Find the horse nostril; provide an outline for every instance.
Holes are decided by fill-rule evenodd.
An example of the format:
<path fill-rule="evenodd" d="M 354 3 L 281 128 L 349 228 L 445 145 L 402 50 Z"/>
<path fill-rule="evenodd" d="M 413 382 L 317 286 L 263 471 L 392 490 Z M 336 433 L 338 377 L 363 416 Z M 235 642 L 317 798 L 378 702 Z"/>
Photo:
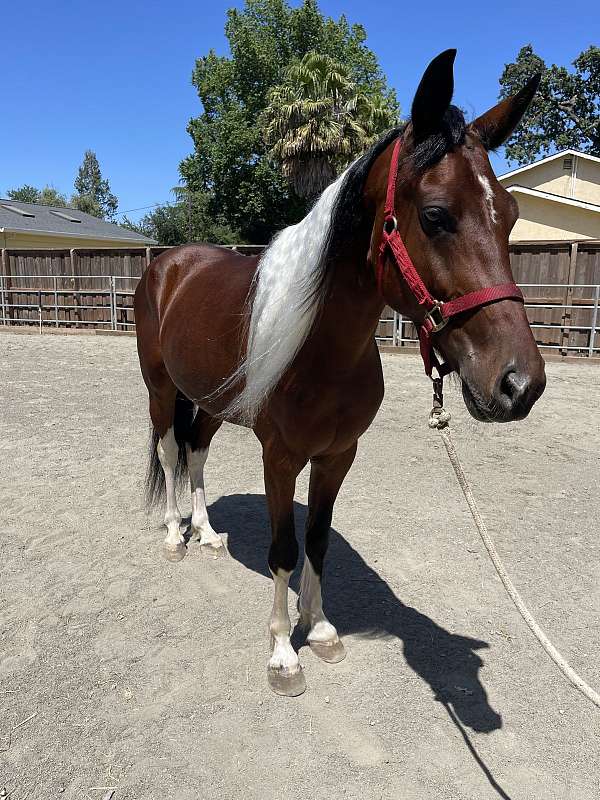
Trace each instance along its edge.
<path fill-rule="evenodd" d="M 519 373 L 512 369 L 506 372 L 501 382 L 501 391 L 510 401 L 513 406 L 518 405 L 523 398 L 527 395 L 531 384 L 531 380 L 529 376 L 523 373 Z"/>

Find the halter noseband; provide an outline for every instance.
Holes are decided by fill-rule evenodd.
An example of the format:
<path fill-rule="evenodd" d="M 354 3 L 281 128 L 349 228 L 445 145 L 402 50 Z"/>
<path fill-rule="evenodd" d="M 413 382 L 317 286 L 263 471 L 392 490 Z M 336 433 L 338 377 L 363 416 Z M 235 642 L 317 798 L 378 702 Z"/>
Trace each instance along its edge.
<path fill-rule="evenodd" d="M 434 351 L 432 335 L 443 329 L 453 317 L 471 310 L 505 299 L 511 299 L 524 302 L 523 294 L 516 284 L 512 283 L 497 285 L 477 290 L 458 297 L 452 300 L 443 302 L 432 297 L 416 270 L 400 235 L 395 214 L 395 192 L 402 138 L 398 138 L 393 150 L 388 179 L 382 238 L 379 251 L 376 269 L 376 276 L 379 293 L 383 296 L 382 291 L 385 260 L 388 247 L 401 274 L 417 302 L 425 311 L 424 319 L 419 331 L 420 351 L 426 374 L 431 378 L 434 365 L 441 377 L 453 371 L 447 363 L 440 364 Z"/>

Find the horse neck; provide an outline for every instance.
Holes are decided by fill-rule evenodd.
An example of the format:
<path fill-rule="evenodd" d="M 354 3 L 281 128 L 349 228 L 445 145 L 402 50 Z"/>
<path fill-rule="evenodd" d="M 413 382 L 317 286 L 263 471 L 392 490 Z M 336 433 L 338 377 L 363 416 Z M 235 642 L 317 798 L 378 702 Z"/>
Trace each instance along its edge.
<path fill-rule="evenodd" d="M 372 346 L 374 335 L 385 304 L 377 290 L 373 272 L 373 266 L 367 261 L 370 242 L 370 226 L 353 237 L 346 249 L 348 257 L 337 260 L 331 265 L 332 273 L 329 291 L 324 301 L 322 311 L 315 326 L 314 336 L 318 341 L 327 340 L 328 350 L 336 364 L 349 366 L 359 360 Z"/>

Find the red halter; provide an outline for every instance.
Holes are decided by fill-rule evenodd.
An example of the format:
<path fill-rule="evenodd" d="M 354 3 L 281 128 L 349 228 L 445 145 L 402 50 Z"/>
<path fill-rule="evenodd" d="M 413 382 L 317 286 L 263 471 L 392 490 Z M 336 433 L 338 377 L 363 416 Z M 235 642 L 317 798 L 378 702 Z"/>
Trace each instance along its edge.
<path fill-rule="evenodd" d="M 419 332 L 420 350 L 426 373 L 430 378 L 434 365 L 441 377 L 453 371 L 447 363 L 440 364 L 435 354 L 431 335 L 443 329 L 451 318 L 463 313 L 501 300 L 510 299 L 525 302 L 522 293 L 515 283 L 502 284 L 480 289 L 461 296 L 453 300 L 443 302 L 432 297 L 416 270 L 399 233 L 395 213 L 395 196 L 399 157 L 402 139 L 398 138 L 394 147 L 389 171 L 383 231 L 376 268 L 377 287 L 381 296 L 386 255 L 388 247 L 401 274 L 418 303 L 425 311 L 424 319 Z"/>

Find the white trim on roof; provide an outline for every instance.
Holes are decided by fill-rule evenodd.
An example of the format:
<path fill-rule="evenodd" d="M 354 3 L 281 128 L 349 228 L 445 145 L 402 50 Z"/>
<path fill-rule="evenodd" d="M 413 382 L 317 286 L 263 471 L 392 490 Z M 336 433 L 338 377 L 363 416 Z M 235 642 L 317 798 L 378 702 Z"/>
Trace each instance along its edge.
<path fill-rule="evenodd" d="M 600 213 L 600 205 L 590 203 L 558 195 L 553 194 L 540 190 L 522 186 L 517 184 L 506 187 L 508 192 L 518 194 L 520 193 L 548 200 L 562 204 L 569 205 L 586 210 Z"/>
<path fill-rule="evenodd" d="M 50 237 L 63 238 L 74 238 L 92 240 L 101 240 L 114 241 L 143 246 L 154 246 L 158 244 L 156 241 L 139 235 L 140 238 L 113 236 L 91 233 L 47 231 L 42 229 L 4 228 L 0 228 L 0 234 L 21 234 L 25 236 L 36 236 L 40 233 Z"/>
<path fill-rule="evenodd" d="M 502 180 L 524 172 L 540 165 L 568 155 L 577 157 L 597 163 L 600 163 L 600 158 L 595 156 L 572 149 L 565 149 L 546 157 L 498 176 L 498 180 Z"/>

